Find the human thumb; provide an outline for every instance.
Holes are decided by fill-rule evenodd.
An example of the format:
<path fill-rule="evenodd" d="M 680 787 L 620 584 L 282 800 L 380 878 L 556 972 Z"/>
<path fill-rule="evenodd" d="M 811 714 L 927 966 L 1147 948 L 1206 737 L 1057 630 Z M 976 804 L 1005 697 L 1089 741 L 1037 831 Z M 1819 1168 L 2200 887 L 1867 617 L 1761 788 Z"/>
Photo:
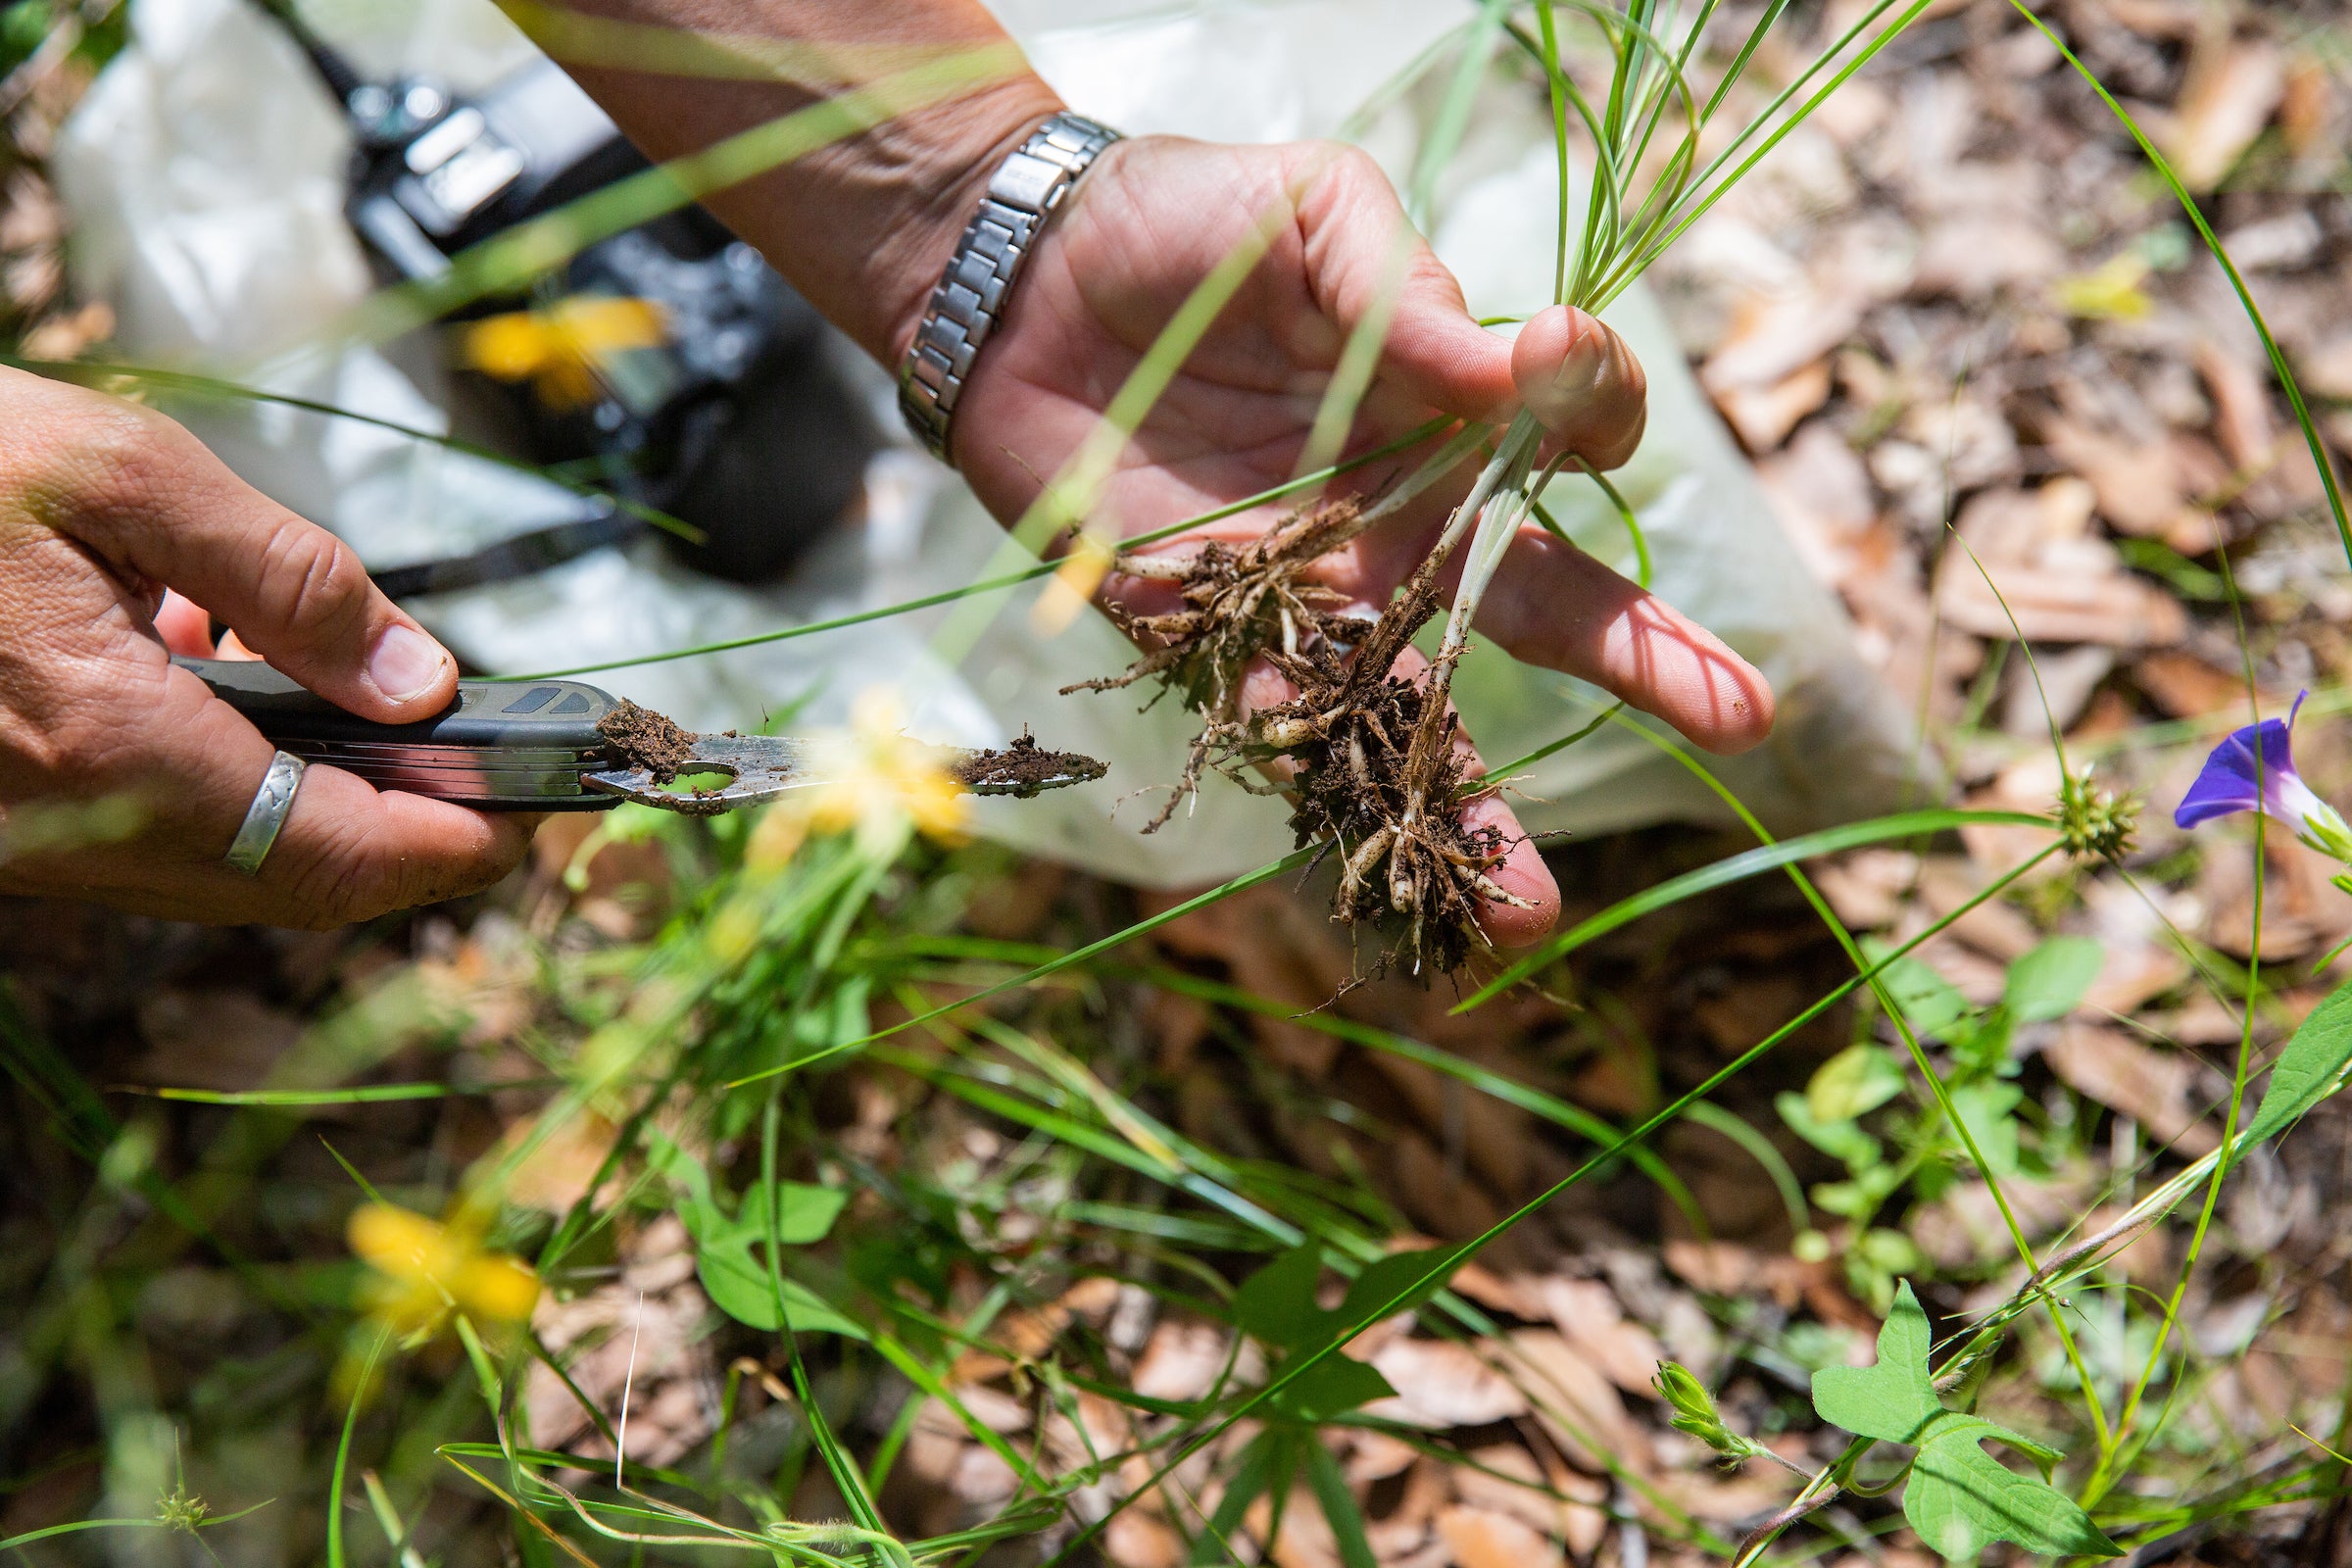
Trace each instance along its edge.
<path fill-rule="evenodd" d="M 105 476 L 78 489 L 65 526 L 122 573 L 167 585 L 213 612 L 245 647 L 320 696 L 364 717 L 385 722 L 414 722 L 437 713 L 454 697 L 458 672 L 454 657 L 374 586 L 354 552 L 338 538 L 244 484 L 191 435 L 167 418 L 98 401 L 101 407 L 82 410 L 103 432 L 112 455 Z"/>
<path fill-rule="evenodd" d="M 1529 319 L 1512 346 L 1512 376 L 1520 398 L 1563 449 L 1601 469 L 1618 467 L 1632 456 L 1642 437 L 1646 419 L 1646 381 L 1638 360 L 1618 334 L 1589 314 L 1557 305 Z"/>

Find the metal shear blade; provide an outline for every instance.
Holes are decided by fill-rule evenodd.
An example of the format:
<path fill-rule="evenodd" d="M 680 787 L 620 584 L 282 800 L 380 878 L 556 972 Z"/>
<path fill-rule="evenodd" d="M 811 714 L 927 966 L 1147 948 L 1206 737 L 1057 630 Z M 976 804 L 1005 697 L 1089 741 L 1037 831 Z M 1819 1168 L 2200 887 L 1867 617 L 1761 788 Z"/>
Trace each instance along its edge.
<path fill-rule="evenodd" d="M 675 778 L 664 785 L 644 765 L 581 773 L 582 787 L 684 814 L 710 815 L 773 800 L 791 790 L 837 781 L 809 764 L 808 750 L 800 741 L 779 737 L 711 735 L 695 737 Z M 1008 795 L 1022 798 L 1098 779 L 1106 771 L 1103 763 L 1082 755 L 1046 752 L 1025 736 L 1004 750 L 980 751 L 941 748 L 941 763 L 966 790 L 978 795 Z M 710 775 L 726 774 L 722 783 Z"/>
<path fill-rule="evenodd" d="M 623 797 L 645 805 L 692 815 L 711 815 L 770 801 L 794 789 L 825 782 L 806 766 L 806 748 L 798 741 L 780 737 L 709 735 L 693 737 L 688 755 L 669 783 L 659 781 L 651 769 L 641 765 L 581 773 L 582 788 Z M 724 774 L 723 782 L 710 776 Z"/>

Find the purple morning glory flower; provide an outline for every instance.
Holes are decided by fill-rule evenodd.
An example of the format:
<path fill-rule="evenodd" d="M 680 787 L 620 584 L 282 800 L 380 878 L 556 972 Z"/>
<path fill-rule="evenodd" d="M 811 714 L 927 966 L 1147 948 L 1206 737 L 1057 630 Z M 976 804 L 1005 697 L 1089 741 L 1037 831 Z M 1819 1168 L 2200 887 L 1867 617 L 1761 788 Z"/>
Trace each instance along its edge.
<path fill-rule="evenodd" d="M 2352 838 L 2342 818 L 2299 777 L 2293 762 L 2289 733 L 2307 693 L 2299 694 L 2287 718 L 2268 720 L 2237 730 L 2217 746 L 2175 812 L 2176 823 L 2183 830 L 2221 816 L 2246 811 L 2263 811 L 2285 823 L 2316 848 L 2342 858 Z"/>

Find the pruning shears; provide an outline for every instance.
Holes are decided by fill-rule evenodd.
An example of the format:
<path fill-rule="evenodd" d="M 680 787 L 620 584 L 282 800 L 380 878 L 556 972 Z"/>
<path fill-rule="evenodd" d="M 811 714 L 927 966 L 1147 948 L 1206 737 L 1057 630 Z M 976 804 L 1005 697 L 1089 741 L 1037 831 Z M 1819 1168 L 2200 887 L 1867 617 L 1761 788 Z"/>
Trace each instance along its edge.
<path fill-rule="evenodd" d="M 357 774 L 380 789 L 397 790 L 491 810 L 602 810 L 627 801 L 688 814 L 708 815 L 767 802 L 795 789 L 833 782 L 795 739 L 759 735 L 684 735 L 685 756 L 664 760 L 663 775 L 626 754 L 608 722 L 631 707 L 601 688 L 570 680 L 462 679 L 455 702 L 433 718 L 404 725 L 379 724 L 345 711 L 261 662 L 175 658 L 287 754 Z M 1105 766 L 1089 757 L 1046 752 L 1025 737 L 1003 751 L 939 750 L 944 768 L 973 794 L 1024 796 L 1100 778 Z"/>

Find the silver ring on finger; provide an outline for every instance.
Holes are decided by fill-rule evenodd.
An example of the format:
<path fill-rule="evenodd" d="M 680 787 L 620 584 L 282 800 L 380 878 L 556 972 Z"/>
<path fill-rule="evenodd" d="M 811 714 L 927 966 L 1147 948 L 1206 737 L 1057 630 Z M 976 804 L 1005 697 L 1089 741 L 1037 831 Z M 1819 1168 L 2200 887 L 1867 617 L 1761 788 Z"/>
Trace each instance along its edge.
<path fill-rule="evenodd" d="M 230 869 L 249 876 L 258 874 L 292 808 L 307 765 L 301 759 L 280 750 L 274 756 L 224 858 Z"/>

